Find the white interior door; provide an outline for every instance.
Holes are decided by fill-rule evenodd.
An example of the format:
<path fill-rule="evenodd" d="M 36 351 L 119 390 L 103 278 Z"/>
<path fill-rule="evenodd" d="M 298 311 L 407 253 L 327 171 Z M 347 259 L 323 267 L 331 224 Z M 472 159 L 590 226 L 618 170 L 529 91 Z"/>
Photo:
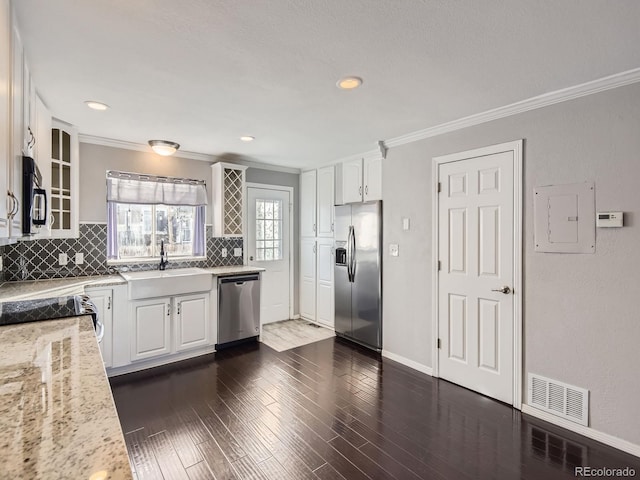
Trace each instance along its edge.
<path fill-rule="evenodd" d="M 290 197 L 289 191 L 262 188 L 248 187 L 248 240 L 248 265 L 266 268 L 262 274 L 261 289 L 261 323 L 265 324 L 288 319 L 290 312 Z"/>
<path fill-rule="evenodd" d="M 438 335 L 440 346 L 438 353 L 439 374 L 442 378 L 513 405 L 514 339 L 514 227 L 514 151 L 506 152 L 477 156 L 439 165 L 438 178 L 441 185 L 438 201 L 438 234 L 440 269 L 438 276 Z"/>

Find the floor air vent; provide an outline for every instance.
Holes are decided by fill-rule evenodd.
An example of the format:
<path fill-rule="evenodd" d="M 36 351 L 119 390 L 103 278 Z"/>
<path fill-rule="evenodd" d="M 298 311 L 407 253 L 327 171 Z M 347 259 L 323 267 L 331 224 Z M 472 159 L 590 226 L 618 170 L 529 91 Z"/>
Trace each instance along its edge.
<path fill-rule="evenodd" d="M 588 427 L 588 390 L 566 384 L 537 375 L 529 374 L 528 391 L 529 395 L 528 400 L 529 405 L 566 419 Z"/>

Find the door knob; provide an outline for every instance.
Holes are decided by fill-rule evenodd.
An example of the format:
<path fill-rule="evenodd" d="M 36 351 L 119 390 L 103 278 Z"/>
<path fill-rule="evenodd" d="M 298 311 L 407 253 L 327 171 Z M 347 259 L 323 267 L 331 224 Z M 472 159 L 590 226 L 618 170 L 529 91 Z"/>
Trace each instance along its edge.
<path fill-rule="evenodd" d="M 251 255 L 249 258 L 250 261 L 253 261 L 254 259 L 253 255 L 252 257 Z"/>
<path fill-rule="evenodd" d="M 500 289 L 492 289 L 492 291 L 496 292 L 500 292 L 504 294 L 508 294 L 512 292 L 511 288 L 509 286 L 505 286 Z"/>

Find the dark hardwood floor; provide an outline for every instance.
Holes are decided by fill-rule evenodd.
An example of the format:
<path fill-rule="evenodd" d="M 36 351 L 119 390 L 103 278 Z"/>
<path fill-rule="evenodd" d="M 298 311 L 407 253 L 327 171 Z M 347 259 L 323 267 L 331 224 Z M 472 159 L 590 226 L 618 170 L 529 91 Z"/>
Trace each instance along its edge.
<path fill-rule="evenodd" d="M 633 467 L 640 476 L 640 459 L 520 413 L 505 405 L 449 383 L 419 373 L 340 340 L 330 339 L 279 353 L 262 344 L 244 345 L 201 358 L 111 379 L 113 393 L 134 470 L 138 479 L 354 479 L 539 479 L 574 478 L 574 466 L 621 468 Z"/>

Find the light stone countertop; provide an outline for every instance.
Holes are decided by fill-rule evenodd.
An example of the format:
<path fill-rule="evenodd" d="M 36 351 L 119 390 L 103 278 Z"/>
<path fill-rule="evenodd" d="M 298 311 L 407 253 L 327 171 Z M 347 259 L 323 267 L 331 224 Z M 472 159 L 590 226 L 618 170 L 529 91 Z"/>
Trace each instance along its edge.
<path fill-rule="evenodd" d="M 18 282 L 6 282 L 0 285 L 0 302 L 4 302 L 24 300 L 32 300 L 42 298 L 51 298 L 83 294 L 86 287 L 105 287 L 126 284 L 126 282 L 119 274 L 114 275 L 92 276 L 84 276 L 55 279 Z"/>
<path fill-rule="evenodd" d="M 106 287 L 127 284 L 126 280 L 118 274 L 113 275 L 93 276 L 86 276 L 19 282 L 5 282 L 0 285 L 0 302 L 4 302 L 59 297 L 84 294 L 85 287 Z M 265 268 L 249 266 L 225 266 L 221 267 L 202 268 L 213 275 L 218 276 L 260 272 L 265 271 Z"/>
<path fill-rule="evenodd" d="M 82 316 L 62 319 L 5 326 L 0 327 L 0 442 L 1 478 L 50 479 L 133 479 L 123 435 L 90 317 Z"/>

